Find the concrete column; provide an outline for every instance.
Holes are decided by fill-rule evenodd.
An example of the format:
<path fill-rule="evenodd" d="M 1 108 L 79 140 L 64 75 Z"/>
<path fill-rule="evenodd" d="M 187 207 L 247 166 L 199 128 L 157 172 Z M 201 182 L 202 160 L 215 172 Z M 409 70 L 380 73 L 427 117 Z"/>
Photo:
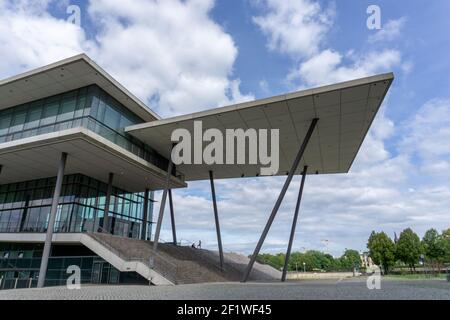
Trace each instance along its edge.
<path fill-rule="evenodd" d="M 217 205 L 216 200 L 216 196 L 214 183 L 213 172 L 209 171 L 210 182 L 211 188 L 211 192 L 212 196 L 214 213 L 216 230 L 218 245 L 219 250 L 220 266 L 223 271 L 224 263 L 223 250 L 222 243 L 220 227 L 219 220 Z"/>
<path fill-rule="evenodd" d="M 311 123 L 307 133 L 300 147 L 289 172 L 286 180 L 284 184 L 272 211 L 267 222 L 262 234 L 252 255 L 241 282 L 246 282 L 250 274 L 254 264 L 263 244 L 281 204 L 283 199 L 295 173 L 295 172 L 299 165 L 311 137 L 319 120 L 318 118 L 314 118 Z"/>
<path fill-rule="evenodd" d="M 143 222 L 141 238 L 142 240 L 146 240 L 147 228 L 148 220 L 148 216 L 149 198 L 149 189 L 146 189 L 145 192 L 144 196 L 143 213 Z"/>
<path fill-rule="evenodd" d="M 173 202 L 172 195 L 172 191 L 170 188 L 168 192 L 169 200 L 169 204 L 171 216 L 172 235 L 174 245 L 177 245 L 176 226 L 175 223 L 175 218 Z"/>
<path fill-rule="evenodd" d="M 285 262 L 283 270 L 282 275 L 281 281 L 284 282 L 286 279 L 286 277 L 288 269 L 289 258 L 290 258 L 292 246 L 295 234 L 296 227 L 302 196 L 306 177 L 308 166 L 305 166 L 303 171 L 302 176 L 299 192 L 296 204 L 295 211 L 293 219 L 289 241 L 289 242 L 285 258 Z"/>
<path fill-rule="evenodd" d="M 45 280 L 47 271 L 48 262 L 50 254 L 53 234 L 55 221 L 58 207 L 61 190 L 63 181 L 65 168 L 67 157 L 67 153 L 62 153 L 59 165 L 57 178 L 53 197 L 52 202 L 49 221 L 46 236 L 42 258 L 40 268 L 38 282 L 37 287 L 40 288 L 44 287 Z"/>
<path fill-rule="evenodd" d="M 105 205 L 104 213 L 103 226 L 103 232 L 106 233 L 111 233 L 109 219 L 109 210 L 113 184 L 114 173 L 110 173 L 109 176 L 107 189 Z"/>
<path fill-rule="evenodd" d="M 154 238 L 153 248 L 156 252 L 158 246 L 160 234 L 163 218 L 165 206 L 167 198 L 167 196 L 170 184 L 170 178 L 172 174 L 172 170 L 173 164 L 171 159 L 169 159 L 169 163 L 167 171 L 166 182 L 165 188 L 164 189 L 160 206 L 159 214 Z"/>

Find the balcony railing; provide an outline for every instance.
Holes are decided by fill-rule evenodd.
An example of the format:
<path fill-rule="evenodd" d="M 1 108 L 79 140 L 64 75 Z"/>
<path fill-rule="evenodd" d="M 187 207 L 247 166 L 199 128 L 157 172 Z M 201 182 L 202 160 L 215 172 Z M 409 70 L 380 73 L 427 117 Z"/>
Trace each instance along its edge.
<path fill-rule="evenodd" d="M 122 134 L 100 122 L 91 116 L 84 116 L 82 117 L 76 118 L 47 125 L 23 130 L 12 133 L 5 134 L 0 136 L 0 144 L 3 143 L 54 132 L 80 127 L 86 128 L 96 133 L 137 156 L 153 164 L 164 171 L 167 170 L 168 160 L 164 158 L 148 146 L 136 139 L 125 134 Z M 183 175 L 174 168 L 172 174 L 177 177 L 184 180 Z"/>

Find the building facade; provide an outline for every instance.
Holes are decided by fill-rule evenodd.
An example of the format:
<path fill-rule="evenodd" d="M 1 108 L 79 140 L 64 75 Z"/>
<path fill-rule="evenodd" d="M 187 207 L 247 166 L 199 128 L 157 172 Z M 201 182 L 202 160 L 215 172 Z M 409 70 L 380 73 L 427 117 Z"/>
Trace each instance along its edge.
<path fill-rule="evenodd" d="M 96 80 L 88 79 L 89 85 L 77 84 L 73 90 L 60 89 L 51 94 L 43 89 L 40 98 L 0 109 L 0 153 L 6 157 L 16 154 L 15 148 L 11 153 L 9 147 L 25 146 L 23 150 L 31 149 L 27 144 L 32 138 L 34 151 L 49 144 L 52 136 L 63 136 L 76 130 L 93 135 L 97 147 L 106 148 L 102 143 L 114 148 L 116 153 L 108 155 L 107 159 L 112 161 L 116 158 L 128 162 L 139 160 L 139 165 L 164 172 L 168 169 L 168 160 L 144 143 L 124 131 L 126 127 L 146 121 L 103 89 Z M 106 233 L 116 236 L 147 240 L 151 239 L 153 218 L 153 193 L 158 187 L 151 183 L 151 179 L 136 187 L 129 183 L 123 183 L 126 172 L 120 164 L 121 169 L 111 168 L 105 163 L 105 173 L 92 178 L 86 168 L 74 166 L 64 172 L 52 233 Z M 45 175 L 46 169 L 39 170 L 39 165 L 35 166 L 32 174 L 26 176 L 19 167 L 14 175 L 8 176 L 12 163 L 0 159 L 0 289 L 36 287 L 44 244 L 31 241 L 15 242 L 10 240 L 14 234 L 45 234 L 49 229 L 51 211 L 57 180 L 56 169 L 52 175 Z M 145 281 L 138 274 L 121 272 L 87 248 L 80 245 L 58 245 L 53 246 L 50 254 L 45 285 L 64 285 L 69 275 L 65 272 L 70 264 L 80 266 L 82 283 L 133 283 Z M 70 62 L 69 66 L 78 61 L 88 63 L 87 58 L 83 56 Z M 90 65 L 90 72 L 104 72 L 95 65 Z M 64 72 L 67 65 L 63 63 L 57 70 Z M 101 165 L 105 156 L 94 161 Z M 7 81 L 0 88 L 6 88 L 12 81 Z M 24 77 L 25 82 L 29 82 L 31 78 Z M 68 151 L 69 164 L 72 154 Z M 132 96 L 126 100 L 135 100 Z M 132 185 L 132 191 L 126 188 Z M 172 173 L 177 172 L 173 166 Z"/>
<path fill-rule="evenodd" d="M 161 118 L 90 59 L 83 54 L 4 80 L 0 80 L 0 289 L 65 284 L 68 266 L 79 266 L 82 283 L 129 283 L 176 284 L 178 266 L 157 252 L 165 205 L 168 197 L 172 230 L 173 244 L 177 244 L 172 189 L 188 187 L 186 181 L 209 180 L 221 270 L 224 265 L 224 260 L 214 179 L 259 177 L 264 163 L 244 163 L 233 154 L 227 163 L 182 163 L 176 166 L 170 161 L 173 149 L 172 133 L 179 128 L 195 137 L 197 122 L 201 122 L 203 128 L 214 128 L 217 135 L 223 138 L 230 130 L 243 128 L 277 132 L 277 170 L 271 173 L 286 179 L 242 279 L 247 282 L 256 258 L 294 176 L 302 175 L 288 248 L 291 250 L 306 174 L 341 174 L 349 172 L 367 133 L 394 79 L 392 72 L 331 85 L 165 119 Z M 158 218 L 153 220 L 153 191 L 163 190 Z M 226 144 L 218 144 L 216 152 L 224 154 Z M 146 249 L 140 252 L 132 251 L 142 244 Z M 142 252 L 150 252 L 142 263 Z M 114 250 L 136 255 L 124 256 Z M 200 152 L 205 145 L 195 145 Z M 153 240 L 151 244 L 138 240 Z M 282 273 L 285 279 L 287 263 Z M 241 147 L 246 148 L 245 137 Z"/>

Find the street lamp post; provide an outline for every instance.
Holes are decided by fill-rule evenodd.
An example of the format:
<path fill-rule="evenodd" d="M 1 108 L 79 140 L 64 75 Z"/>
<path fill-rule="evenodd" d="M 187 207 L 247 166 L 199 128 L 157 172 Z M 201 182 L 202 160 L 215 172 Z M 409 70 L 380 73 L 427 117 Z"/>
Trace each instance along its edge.
<path fill-rule="evenodd" d="M 306 264 L 307 263 L 303 262 L 304 273 L 306 273 Z"/>

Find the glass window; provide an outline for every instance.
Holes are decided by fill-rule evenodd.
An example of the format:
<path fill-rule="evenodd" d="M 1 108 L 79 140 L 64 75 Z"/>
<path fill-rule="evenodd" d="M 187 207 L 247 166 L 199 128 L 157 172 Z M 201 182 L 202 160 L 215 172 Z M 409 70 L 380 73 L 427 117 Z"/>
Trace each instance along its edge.
<path fill-rule="evenodd" d="M 39 126 L 43 126 L 55 123 L 57 118 L 59 107 L 60 102 L 60 98 L 58 97 L 54 97 L 47 99 L 45 104 L 44 111 L 42 119 Z"/>
<path fill-rule="evenodd" d="M 120 121 L 120 114 L 113 108 L 109 106 L 107 106 L 105 114 L 104 123 L 109 127 L 113 129 L 117 129 L 119 127 Z"/>
<path fill-rule="evenodd" d="M 27 111 L 24 106 L 15 111 L 12 119 L 11 126 L 8 133 L 12 133 L 22 131 L 24 127 L 25 122 L 27 115 Z"/>
<path fill-rule="evenodd" d="M 0 115 L 0 135 L 4 135 L 8 133 L 9 128 L 11 124 L 12 117 L 12 113 L 9 109 L 7 112 L 2 112 Z"/>
<path fill-rule="evenodd" d="M 80 89 L 78 93 L 76 109 L 75 108 L 74 118 L 78 118 L 83 116 L 84 109 L 86 108 L 86 103 L 87 99 L 86 94 L 86 88 L 82 88 L 84 89 Z"/>
<path fill-rule="evenodd" d="M 73 92 L 66 94 L 63 96 L 60 110 L 59 114 L 57 118 L 57 122 L 69 120 L 74 118 L 74 115 L 77 101 L 76 100 L 76 92 Z"/>
<path fill-rule="evenodd" d="M 27 215 L 25 221 L 24 226 L 22 231 L 27 232 L 36 232 L 38 231 L 37 226 L 39 220 L 40 208 L 31 208 L 27 211 Z"/>
<path fill-rule="evenodd" d="M 24 129 L 25 130 L 38 127 L 39 125 L 42 114 L 42 103 L 43 102 L 33 103 L 28 113 L 27 119 L 25 124 Z"/>

